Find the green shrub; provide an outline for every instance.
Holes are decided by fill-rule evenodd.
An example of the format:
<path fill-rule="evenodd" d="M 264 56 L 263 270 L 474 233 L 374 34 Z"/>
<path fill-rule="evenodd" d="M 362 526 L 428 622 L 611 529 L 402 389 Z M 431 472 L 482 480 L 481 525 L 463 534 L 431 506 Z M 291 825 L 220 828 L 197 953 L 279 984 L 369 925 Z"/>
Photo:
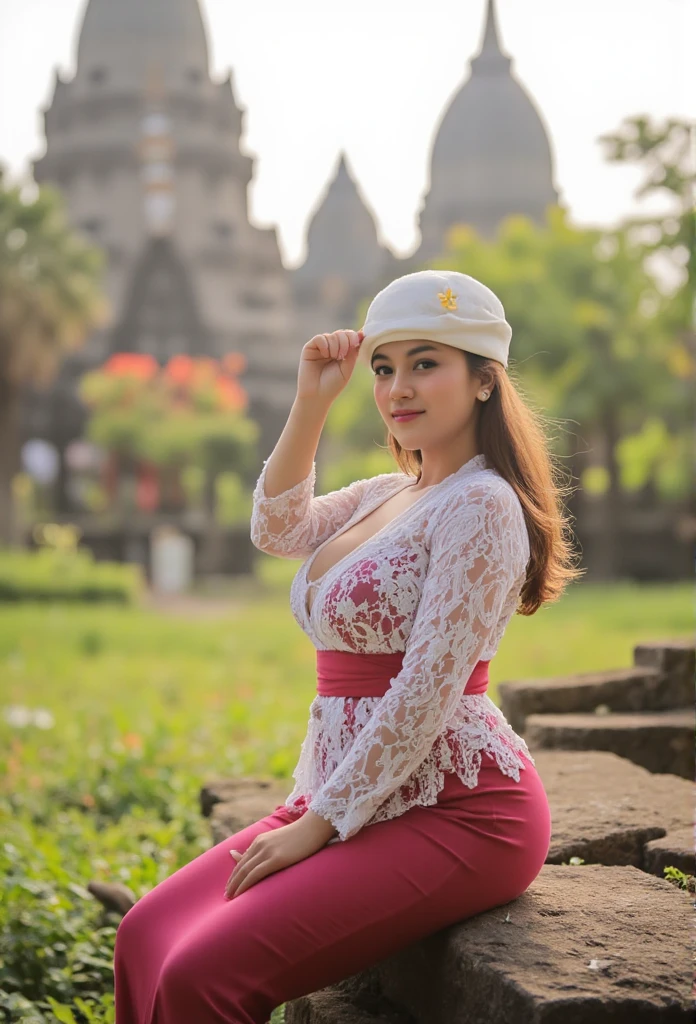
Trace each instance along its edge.
<path fill-rule="evenodd" d="M 90 550 L 82 548 L 67 550 L 44 547 L 34 551 L 6 549 L 0 550 L 0 602 L 35 601 L 113 601 L 128 604 L 135 602 L 144 587 L 142 569 L 137 565 L 95 561 Z"/>

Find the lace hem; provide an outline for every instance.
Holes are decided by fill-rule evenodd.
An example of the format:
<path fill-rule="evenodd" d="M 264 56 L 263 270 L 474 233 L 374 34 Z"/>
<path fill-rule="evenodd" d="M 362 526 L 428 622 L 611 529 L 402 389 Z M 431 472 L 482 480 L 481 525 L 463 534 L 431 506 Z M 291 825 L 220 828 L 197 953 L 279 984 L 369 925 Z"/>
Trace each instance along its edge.
<path fill-rule="evenodd" d="M 420 766 L 381 803 L 365 825 L 395 818 L 414 806 L 431 806 L 436 803 L 445 781 L 445 773 L 454 771 L 468 788 L 475 789 L 484 751 L 492 756 L 503 773 L 519 783 L 520 773 L 526 766 L 521 754 L 535 763 L 524 739 L 514 732 L 502 713 L 486 693 L 462 697 L 445 731 L 440 735 Z M 352 821 L 349 809 L 338 814 L 335 801 L 313 796 L 344 757 L 380 698 L 350 698 L 317 696 L 310 707 L 310 723 L 293 776 L 297 784 L 284 803 L 290 811 L 301 814 L 308 808 L 330 821 L 339 834 L 328 842 L 345 841 L 360 830 L 361 824 Z"/>

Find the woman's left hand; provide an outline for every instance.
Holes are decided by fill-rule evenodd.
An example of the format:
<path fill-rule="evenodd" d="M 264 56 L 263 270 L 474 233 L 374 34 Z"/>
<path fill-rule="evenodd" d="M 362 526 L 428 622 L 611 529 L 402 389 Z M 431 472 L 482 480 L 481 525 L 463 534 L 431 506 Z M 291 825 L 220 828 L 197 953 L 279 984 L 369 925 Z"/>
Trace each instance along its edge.
<path fill-rule="evenodd" d="M 229 852 L 237 862 L 226 885 L 224 898 L 231 898 L 247 889 L 268 875 L 307 858 L 325 846 L 331 837 L 336 834 L 329 822 L 317 816 L 316 824 L 311 820 L 316 817 L 308 811 L 300 819 L 282 827 L 257 835 L 244 853 L 234 850 Z"/>

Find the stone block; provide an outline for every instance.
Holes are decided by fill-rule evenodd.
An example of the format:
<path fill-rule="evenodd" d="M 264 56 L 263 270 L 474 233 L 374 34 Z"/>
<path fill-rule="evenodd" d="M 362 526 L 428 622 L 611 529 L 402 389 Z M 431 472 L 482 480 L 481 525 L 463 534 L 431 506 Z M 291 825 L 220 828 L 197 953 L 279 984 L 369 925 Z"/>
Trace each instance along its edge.
<path fill-rule="evenodd" d="M 688 941 L 692 914 L 690 898 L 672 884 L 630 867 L 546 865 L 527 891 L 516 900 L 444 929 L 393 955 L 374 968 L 383 994 L 423 1024 L 615 1024 L 692 1024 L 692 957 Z"/>
<path fill-rule="evenodd" d="M 693 702 L 696 679 L 696 648 L 693 639 L 654 641 L 634 646 L 634 665 L 649 668 L 662 673 L 669 681 L 670 697 L 673 707 L 685 706 Z"/>
<path fill-rule="evenodd" d="M 374 994 L 361 983 L 361 975 L 289 1002 L 285 1004 L 285 1024 L 415 1024 L 414 1018 L 409 1014 L 395 1007 L 384 998 Z"/>
<path fill-rule="evenodd" d="M 556 714 L 530 715 L 526 721 L 525 738 L 532 752 L 538 749 L 593 750 L 614 752 L 655 773 L 668 773 L 690 779 L 694 779 L 694 730 L 696 726 L 696 713 L 692 707 L 659 712 L 612 713 L 603 715 L 579 714 Z"/>
<path fill-rule="evenodd" d="M 678 706 L 675 699 L 681 694 L 682 686 L 670 686 L 665 674 L 651 667 L 630 667 L 599 672 L 582 673 L 559 677 L 550 677 L 501 682 L 498 687 L 501 710 L 514 730 L 521 733 L 525 729 L 528 716 L 536 714 L 595 713 L 595 708 L 606 708 L 612 711 L 666 710 Z M 687 702 L 680 700 L 678 704 L 682 706 Z"/>
<path fill-rule="evenodd" d="M 277 804 L 284 802 L 290 791 L 286 781 L 265 777 L 247 776 L 243 777 L 229 778 L 222 777 L 209 780 L 200 790 L 200 800 L 201 812 L 204 817 L 209 817 L 215 805 L 221 803 L 226 803 L 251 794 L 264 798 L 270 807 L 266 814 L 271 813 Z"/>
<path fill-rule="evenodd" d="M 645 858 L 644 869 L 659 877 L 664 877 L 664 868 L 670 866 L 675 867 L 687 874 L 696 876 L 696 857 L 694 845 L 694 832 L 693 825 L 685 828 L 672 830 L 664 837 L 649 841 L 645 847 Z"/>
<path fill-rule="evenodd" d="M 552 821 L 552 833 L 547 863 L 562 864 L 577 856 L 588 862 L 609 865 L 629 865 L 652 871 L 646 859 L 646 846 L 652 841 L 683 832 L 693 821 L 693 783 L 678 776 L 654 774 L 630 761 L 608 752 L 539 750 L 534 752 L 535 765 L 548 796 Z"/>
<path fill-rule="evenodd" d="M 696 669 L 696 650 L 692 640 L 665 640 L 641 644 L 634 647 L 634 665 L 630 667 L 556 677 L 547 677 L 500 682 L 498 688 L 501 708 L 512 728 L 521 733 L 525 728 L 527 715 L 536 714 L 593 713 L 599 706 L 614 711 L 656 711 L 687 707 L 693 703 Z"/>

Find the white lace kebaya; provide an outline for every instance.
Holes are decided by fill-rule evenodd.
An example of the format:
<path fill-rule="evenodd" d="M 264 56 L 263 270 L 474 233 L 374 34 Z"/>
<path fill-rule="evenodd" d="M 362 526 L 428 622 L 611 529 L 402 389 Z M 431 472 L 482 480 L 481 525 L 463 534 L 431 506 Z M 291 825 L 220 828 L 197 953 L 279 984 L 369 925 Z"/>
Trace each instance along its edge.
<path fill-rule="evenodd" d="M 299 813 L 308 808 L 330 821 L 339 833 L 330 842 L 347 840 L 366 825 L 396 817 L 414 805 L 435 805 L 447 772 L 454 771 L 469 788 L 476 787 L 482 751 L 490 752 L 502 772 L 519 782 L 523 753 L 534 763 L 527 746 L 488 695 L 462 693 L 478 660 L 491 660 L 516 609 L 531 549 L 521 504 L 512 486 L 478 455 L 430 489 L 311 584 L 307 580 L 308 569 L 320 547 L 362 519 L 396 493 L 415 483 L 415 478 L 399 471 L 358 480 L 336 491 L 315 497 L 316 462 L 305 479 L 277 496 L 265 496 L 266 459 L 254 491 L 250 539 L 259 550 L 280 557 L 305 559 L 290 585 L 291 612 L 316 649 L 379 654 L 405 652 L 401 668 L 382 697 L 315 696 L 311 704 L 308 729 L 293 776 L 296 784 L 284 805 Z M 306 605 L 309 589 L 316 591 L 310 611 Z"/>

